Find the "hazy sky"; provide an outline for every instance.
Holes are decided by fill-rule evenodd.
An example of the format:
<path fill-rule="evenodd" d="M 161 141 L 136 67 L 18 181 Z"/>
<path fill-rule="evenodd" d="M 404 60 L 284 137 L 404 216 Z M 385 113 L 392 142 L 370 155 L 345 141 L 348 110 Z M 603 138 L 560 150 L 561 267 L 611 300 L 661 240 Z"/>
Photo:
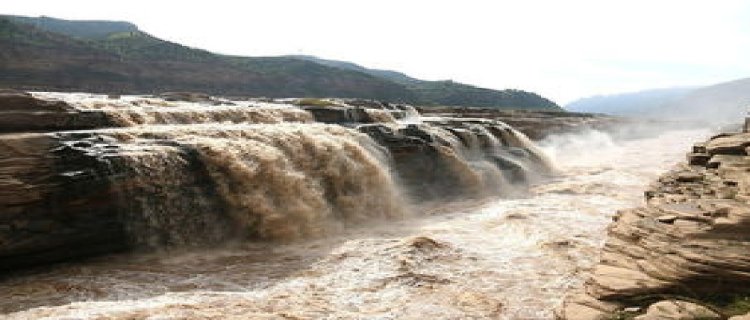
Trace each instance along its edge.
<path fill-rule="evenodd" d="M 448 79 L 496 89 L 516 88 L 538 92 L 562 104 L 583 96 L 661 87 L 708 84 L 750 76 L 750 1 L 735 0 L 695 1 L 639 0 L 617 1 L 484 1 L 298 0 L 241 1 L 237 0 L 187 1 L 131 0 L 127 1 L 39 0 L 4 1 L 0 13 L 37 16 L 42 15 L 71 19 L 96 19 L 127 20 L 158 37 L 220 53 L 257 56 L 264 55 L 305 54 L 350 61 L 369 67 L 398 70 L 419 78 L 433 80 Z"/>

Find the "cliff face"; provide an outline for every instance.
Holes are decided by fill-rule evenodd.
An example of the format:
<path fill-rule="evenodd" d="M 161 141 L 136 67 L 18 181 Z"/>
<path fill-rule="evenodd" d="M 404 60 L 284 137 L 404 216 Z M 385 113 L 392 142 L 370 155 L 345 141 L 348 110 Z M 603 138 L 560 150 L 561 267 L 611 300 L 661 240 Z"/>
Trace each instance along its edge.
<path fill-rule="evenodd" d="M 609 235 L 602 252 L 601 259 L 582 291 L 569 297 L 559 311 L 560 319 L 608 319 L 624 307 L 630 307 L 667 297 L 697 301 L 709 301 L 714 304 L 728 297 L 747 295 L 750 290 L 750 155 L 750 133 L 746 132 L 718 135 L 705 142 L 696 144 L 687 156 L 687 162 L 662 176 L 645 194 L 647 202 L 646 206 L 619 211 L 608 231 Z M 656 316 L 658 307 L 653 307 L 641 319 L 705 319 L 696 315 L 684 314 L 672 317 L 660 318 Z M 670 308 L 680 310 L 671 302 L 662 302 Z M 724 316 L 712 314 L 711 319 Z"/>

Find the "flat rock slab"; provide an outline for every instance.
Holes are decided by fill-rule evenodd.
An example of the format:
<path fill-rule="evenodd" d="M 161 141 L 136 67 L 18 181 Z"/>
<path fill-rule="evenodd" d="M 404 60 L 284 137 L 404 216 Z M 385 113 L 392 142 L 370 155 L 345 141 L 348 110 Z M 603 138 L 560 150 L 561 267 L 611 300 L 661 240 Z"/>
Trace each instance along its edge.
<path fill-rule="evenodd" d="M 645 314 L 635 317 L 634 320 L 718 320 L 722 319 L 722 316 L 715 312 L 703 306 L 694 303 L 677 300 L 665 300 L 653 304 L 649 306 Z"/>
<path fill-rule="evenodd" d="M 707 152 L 712 155 L 720 154 L 729 155 L 747 155 L 745 152 L 745 148 L 750 145 L 750 133 L 740 133 L 742 134 L 737 134 L 718 137 L 707 142 L 705 147 Z"/>

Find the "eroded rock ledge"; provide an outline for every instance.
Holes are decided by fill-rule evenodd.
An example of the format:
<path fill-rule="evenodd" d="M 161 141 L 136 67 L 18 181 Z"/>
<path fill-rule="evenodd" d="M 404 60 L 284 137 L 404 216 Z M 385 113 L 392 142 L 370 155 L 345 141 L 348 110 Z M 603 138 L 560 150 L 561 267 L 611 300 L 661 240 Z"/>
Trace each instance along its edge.
<path fill-rule="evenodd" d="M 608 229 L 608 237 L 598 264 L 582 290 L 569 296 L 557 312 L 559 319 L 577 320 L 590 319 L 615 319 L 614 314 L 637 305 L 643 306 L 644 301 L 656 301 L 669 297 L 695 301 L 716 301 L 717 297 L 742 296 L 750 293 L 750 155 L 750 132 L 717 135 L 703 143 L 696 144 L 687 156 L 687 161 L 664 175 L 645 192 L 646 206 L 619 211 Z M 643 316 L 636 319 L 693 319 L 697 317 L 659 317 L 651 311 L 661 308 L 648 308 L 653 317 Z"/>

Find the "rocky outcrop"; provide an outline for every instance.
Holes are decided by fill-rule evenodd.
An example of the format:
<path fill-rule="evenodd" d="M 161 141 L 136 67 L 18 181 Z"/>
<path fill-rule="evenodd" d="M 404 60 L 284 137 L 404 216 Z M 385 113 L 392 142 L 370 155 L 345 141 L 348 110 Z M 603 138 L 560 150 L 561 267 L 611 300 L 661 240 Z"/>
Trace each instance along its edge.
<path fill-rule="evenodd" d="M 116 214 L 108 203 L 114 197 L 110 178 L 117 174 L 101 157 L 82 150 L 85 141 L 65 141 L 52 134 L 13 134 L 0 136 L 0 262 L 0 271 L 4 271 L 66 259 L 116 251 L 124 249 L 126 244 L 124 230 Z"/>
<path fill-rule="evenodd" d="M 114 125 L 104 113 L 95 111 L 80 111 L 62 101 L 40 99 L 34 97 L 27 93 L 13 90 L 2 90 L 0 94 L 0 133 L 9 132 L 49 131 L 91 129 Z"/>
<path fill-rule="evenodd" d="M 619 211 L 608 231 L 608 239 L 602 251 L 601 259 L 581 293 L 571 295 L 559 311 L 560 319 L 602 319 L 619 308 L 664 295 L 713 300 L 720 296 L 743 295 L 750 291 L 750 245 L 750 159 L 747 148 L 750 144 L 750 133 L 717 135 L 704 143 L 697 143 L 688 155 L 688 161 L 664 175 L 645 192 L 647 203 L 644 207 Z"/>

